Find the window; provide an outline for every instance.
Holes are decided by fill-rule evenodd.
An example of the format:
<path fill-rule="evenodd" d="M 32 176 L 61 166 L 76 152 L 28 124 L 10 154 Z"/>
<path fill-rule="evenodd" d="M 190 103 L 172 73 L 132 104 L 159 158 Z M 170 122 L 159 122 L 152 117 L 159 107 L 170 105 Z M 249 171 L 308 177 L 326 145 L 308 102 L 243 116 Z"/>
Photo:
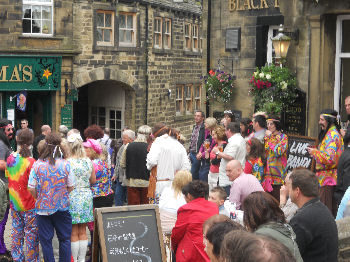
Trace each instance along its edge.
<path fill-rule="evenodd" d="M 350 82 L 350 76 L 348 72 L 350 71 L 350 37 L 349 33 L 350 27 L 350 15 L 340 15 L 337 17 L 336 30 L 336 42 L 335 65 L 335 73 L 334 96 L 334 109 L 341 113 L 340 114 L 342 119 L 347 119 L 347 114 L 345 109 L 344 102 L 345 98 L 350 95 L 350 88 L 349 90 Z"/>
<path fill-rule="evenodd" d="M 96 24 L 97 30 L 97 45 L 104 46 L 113 46 L 114 44 L 114 12 L 112 11 L 108 11 L 98 10 L 97 13 L 97 20 Z"/>
<path fill-rule="evenodd" d="M 187 25 L 186 23 L 184 27 L 185 41 L 185 50 L 190 50 L 191 48 L 191 25 L 187 23 Z"/>
<path fill-rule="evenodd" d="M 269 26 L 267 44 L 267 63 L 269 64 L 273 63 L 273 59 L 275 58 L 275 52 L 273 47 L 272 40 L 270 40 L 278 34 L 278 32 L 279 26 Z"/>
<path fill-rule="evenodd" d="M 199 39 L 197 38 L 199 38 L 198 29 L 198 25 L 192 25 L 192 50 L 194 51 L 198 51 L 198 43 Z"/>
<path fill-rule="evenodd" d="M 195 85 L 194 88 L 194 110 L 200 110 L 200 106 L 201 94 L 201 85 Z"/>
<path fill-rule="evenodd" d="M 52 36 L 53 32 L 53 0 L 23 0 L 23 13 L 22 24 L 23 34 L 32 34 L 45 35 Z"/>
<path fill-rule="evenodd" d="M 92 106 L 94 107 L 91 107 L 90 120 L 91 124 L 95 124 L 101 126 L 102 130 L 106 127 L 110 127 L 110 138 L 112 139 L 116 139 L 121 137 L 122 123 L 122 111 L 114 108 L 96 107 Z"/>
<path fill-rule="evenodd" d="M 134 13 L 120 13 L 119 18 L 119 45 L 122 46 L 128 46 L 135 47 L 136 45 L 136 14 Z"/>
<path fill-rule="evenodd" d="M 106 126 L 106 111 L 105 107 L 91 107 L 91 124 L 95 124 L 100 126 L 103 130 Z"/>
<path fill-rule="evenodd" d="M 176 88 L 176 115 L 189 114 L 191 114 L 196 110 L 200 109 L 201 95 L 201 85 L 199 84 L 186 84 L 184 85 L 177 85 Z"/>
<path fill-rule="evenodd" d="M 109 117 L 110 138 L 112 139 L 116 139 L 121 137 L 122 123 L 122 111 L 113 109 L 110 109 L 109 112 L 110 116 Z"/>
<path fill-rule="evenodd" d="M 201 36 L 199 44 L 200 46 L 200 52 L 203 52 L 203 39 Z"/>
<path fill-rule="evenodd" d="M 182 85 L 180 85 L 176 87 L 176 115 L 178 115 L 182 114 L 183 110 L 183 90 L 184 86 Z"/>
<path fill-rule="evenodd" d="M 162 48 L 162 18 L 155 18 L 154 23 L 154 47 L 157 48 Z"/>
<path fill-rule="evenodd" d="M 185 85 L 184 95 L 185 97 L 185 107 L 186 113 L 191 113 L 192 111 L 192 85 Z"/>
<path fill-rule="evenodd" d="M 164 48 L 169 49 L 171 48 L 171 19 L 164 19 Z"/>

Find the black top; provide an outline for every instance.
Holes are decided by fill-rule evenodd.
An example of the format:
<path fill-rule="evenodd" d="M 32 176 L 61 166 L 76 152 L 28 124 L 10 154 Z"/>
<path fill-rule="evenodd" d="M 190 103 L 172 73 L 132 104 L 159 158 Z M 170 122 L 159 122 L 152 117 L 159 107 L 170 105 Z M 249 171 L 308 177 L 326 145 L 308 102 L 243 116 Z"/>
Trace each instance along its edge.
<path fill-rule="evenodd" d="M 39 154 L 37 150 L 37 147 L 40 141 L 45 139 L 46 136 L 43 134 L 38 135 L 40 136 L 35 137 L 34 141 L 33 142 L 33 158 L 37 160 L 38 160 L 39 156 Z"/>
<path fill-rule="evenodd" d="M 338 163 L 337 176 L 337 184 L 335 188 L 334 197 L 337 201 L 339 204 L 350 184 L 350 149 L 347 145 L 345 149 L 340 158 Z"/>
<path fill-rule="evenodd" d="M 303 207 L 299 209 L 291 220 L 290 223 L 296 235 L 296 240 L 302 257 L 305 262 L 322 262 L 320 261 L 329 262 L 335 262 L 338 258 L 338 233 L 336 224 L 334 219 L 328 208 L 324 204 L 320 202 L 319 198 L 315 198 L 305 203 Z"/>
<path fill-rule="evenodd" d="M 146 161 L 148 144 L 143 142 L 133 142 L 128 144 L 128 146 L 126 150 L 126 178 L 129 179 L 131 178 L 136 179 L 149 180 L 149 175 L 150 173 L 146 166 Z"/>

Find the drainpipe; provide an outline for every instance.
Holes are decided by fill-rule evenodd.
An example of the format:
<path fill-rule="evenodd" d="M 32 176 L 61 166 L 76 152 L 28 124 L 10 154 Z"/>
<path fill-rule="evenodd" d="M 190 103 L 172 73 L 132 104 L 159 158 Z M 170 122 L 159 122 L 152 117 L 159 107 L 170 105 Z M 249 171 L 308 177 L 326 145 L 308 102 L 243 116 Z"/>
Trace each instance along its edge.
<path fill-rule="evenodd" d="M 148 4 L 146 3 L 145 7 L 146 7 L 146 18 L 145 28 L 146 26 L 145 33 L 145 75 L 145 93 L 146 99 L 145 118 L 145 123 L 147 126 L 148 122 L 148 102 L 149 98 L 148 97 L 149 91 L 149 87 L 148 68 L 149 52 L 148 48 L 148 44 L 149 28 L 148 30 L 149 22 L 148 20 L 149 14 Z"/>
<path fill-rule="evenodd" d="M 210 61 L 211 55 L 210 51 L 211 47 L 210 43 L 211 35 L 211 0 L 208 0 L 208 11 L 207 28 L 207 63 L 206 67 L 207 69 L 206 73 L 208 73 L 210 69 Z M 206 99 L 206 116 L 210 116 L 209 115 L 210 110 L 209 99 Z"/>

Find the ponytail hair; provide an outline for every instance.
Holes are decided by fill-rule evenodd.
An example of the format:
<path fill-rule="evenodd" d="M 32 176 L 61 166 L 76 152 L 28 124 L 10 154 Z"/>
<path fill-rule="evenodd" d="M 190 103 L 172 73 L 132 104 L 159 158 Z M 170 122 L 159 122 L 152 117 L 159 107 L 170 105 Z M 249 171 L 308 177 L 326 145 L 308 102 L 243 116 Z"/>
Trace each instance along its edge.
<path fill-rule="evenodd" d="M 24 158 L 32 156 L 31 152 L 30 147 L 33 143 L 34 136 L 33 132 L 28 129 L 24 129 L 19 132 L 16 139 L 19 147 L 19 154 Z"/>

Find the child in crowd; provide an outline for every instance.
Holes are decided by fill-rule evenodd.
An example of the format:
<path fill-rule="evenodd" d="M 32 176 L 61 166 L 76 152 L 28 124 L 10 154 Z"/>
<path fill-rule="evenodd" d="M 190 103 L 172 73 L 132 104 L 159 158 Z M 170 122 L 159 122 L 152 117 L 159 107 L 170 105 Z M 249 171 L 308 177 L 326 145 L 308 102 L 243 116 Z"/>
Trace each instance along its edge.
<path fill-rule="evenodd" d="M 7 159 L 7 164 L 5 174 L 8 178 L 9 186 L 9 195 L 12 218 L 11 251 L 13 261 L 39 261 L 39 244 L 37 223 L 35 209 L 35 200 L 27 188 L 30 171 L 35 161 L 31 156 L 30 146 L 32 145 L 34 137 L 33 132 L 28 129 L 24 129 L 16 135 L 17 145 L 17 152 L 13 152 Z M 25 244 L 25 252 L 23 252 L 24 242 Z"/>
<path fill-rule="evenodd" d="M 208 200 L 217 204 L 219 208 L 219 214 L 222 214 L 228 216 L 230 215 L 226 209 L 225 210 L 224 203 L 227 197 L 227 194 L 224 188 L 217 186 L 219 187 L 214 187 L 214 188 L 210 190 Z"/>
<path fill-rule="evenodd" d="M 255 138 L 252 138 L 247 141 L 246 145 L 247 151 L 247 156 L 244 171 L 244 173 L 253 175 L 258 179 L 260 183 L 262 183 L 264 176 L 264 161 L 265 157 L 264 152 L 264 146 L 259 140 Z"/>

